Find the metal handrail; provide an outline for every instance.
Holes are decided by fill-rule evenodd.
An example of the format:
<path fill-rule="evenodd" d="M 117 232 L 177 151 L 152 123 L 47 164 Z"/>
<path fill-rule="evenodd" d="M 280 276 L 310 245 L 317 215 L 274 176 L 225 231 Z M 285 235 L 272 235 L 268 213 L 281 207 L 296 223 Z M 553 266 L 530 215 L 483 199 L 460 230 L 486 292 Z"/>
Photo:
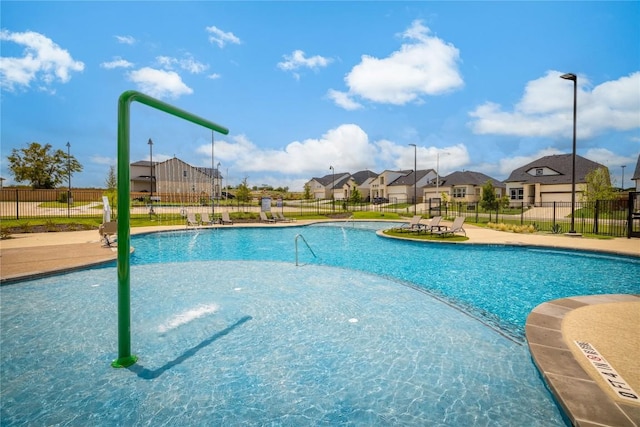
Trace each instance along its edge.
<path fill-rule="evenodd" d="M 318 258 L 304 237 L 300 234 L 296 234 L 294 241 L 295 243 L 295 265 L 297 266 L 299 265 L 298 260 L 298 238 L 301 238 L 311 253 L 314 257 L 314 258 Z"/>

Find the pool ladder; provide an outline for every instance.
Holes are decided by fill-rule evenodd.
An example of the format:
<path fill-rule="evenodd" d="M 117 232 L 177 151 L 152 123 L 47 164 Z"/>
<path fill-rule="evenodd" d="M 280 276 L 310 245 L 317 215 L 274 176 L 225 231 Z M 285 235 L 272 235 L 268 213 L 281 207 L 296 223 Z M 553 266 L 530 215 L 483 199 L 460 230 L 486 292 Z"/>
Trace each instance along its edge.
<path fill-rule="evenodd" d="M 299 265 L 298 260 L 298 240 L 300 237 L 314 257 L 315 258 L 317 257 L 308 243 L 304 237 L 300 234 L 296 234 L 294 241 L 295 241 L 295 265 L 297 266 Z"/>

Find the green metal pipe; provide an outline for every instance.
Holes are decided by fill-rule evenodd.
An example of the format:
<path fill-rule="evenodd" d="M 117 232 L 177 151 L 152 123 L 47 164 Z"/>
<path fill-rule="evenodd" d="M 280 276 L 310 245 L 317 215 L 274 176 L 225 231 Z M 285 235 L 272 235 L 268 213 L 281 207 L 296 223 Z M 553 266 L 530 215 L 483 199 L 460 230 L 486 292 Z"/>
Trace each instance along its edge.
<path fill-rule="evenodd" d="M 118 189 L 118 241 L 117 262 L 118 284 L 118 358 L 110 364 L 116 368 L 127 367 L 137 362 L 137 357 L 131 354 L 131 319 L 130 296 L 130 140 L 130 103 L 136 101 L 223 134 L 228 134 L 229 130 L 222 126 L 139 92 L 135 91 L 124 91 L 118 99 L 118 128 L 117 132 L 118 142 L 118 165 L 117 169 Z"/>

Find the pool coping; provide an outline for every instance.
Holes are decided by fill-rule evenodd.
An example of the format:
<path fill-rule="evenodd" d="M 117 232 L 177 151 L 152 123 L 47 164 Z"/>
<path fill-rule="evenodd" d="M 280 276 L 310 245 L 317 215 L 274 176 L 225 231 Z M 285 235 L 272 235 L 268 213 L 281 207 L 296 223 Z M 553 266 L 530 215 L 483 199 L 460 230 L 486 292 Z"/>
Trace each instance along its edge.
<path fill-rule="evenodd" d="M 525 333 L 532 358 L 544 381 L 562 411 L 572 426 L 589 427 L 638 427 L 640 423 L 640 406 L 615 401 L 591 375 L 587 373 L 576 359 L 568 345 L 562 327 L 564 317 L 573 310 L 583 307 L 614 302 L 640 302 L 640 295 L 622 294 L 578 296 L 553 300 L 539 305 L 528 316 L 525 326 Z"/>

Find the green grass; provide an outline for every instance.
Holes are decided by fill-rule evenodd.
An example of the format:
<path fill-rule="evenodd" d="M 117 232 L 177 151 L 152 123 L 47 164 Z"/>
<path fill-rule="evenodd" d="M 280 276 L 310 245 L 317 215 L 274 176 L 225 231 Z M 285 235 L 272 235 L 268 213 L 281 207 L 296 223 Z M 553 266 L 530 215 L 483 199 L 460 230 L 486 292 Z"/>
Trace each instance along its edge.
<path fill-rule="evenodd" d="M 38 207 L 45 208 L 58 208 L 77 207 L 84 206 L 89 204 L 89 202 L 74 202 L 70 204 L 65 203 L 67 202 L 50 201 L 48 202 L 43 202 L 38 205 Z"/>
<path fill-rule="evenodd" d="M 391 212 L 362 211 L 353 213 L 353 219 L 360 220 L 381 219 L 394 220 L 405 219 L 402 217 L 399 214 Z"/>
<path fill-rule="evenodd" d="M 469 238 L 465 236 L 455 234 L 455 235 L 440 236 L 427 233 L 419 233 L 403 231 L 399 231 L 398 229 L 391 229 L 387 230 L 384 230 L 383 233 L 390 236 L 409 239 L 436 241 L 461 242 L 469 240 Z"/>

